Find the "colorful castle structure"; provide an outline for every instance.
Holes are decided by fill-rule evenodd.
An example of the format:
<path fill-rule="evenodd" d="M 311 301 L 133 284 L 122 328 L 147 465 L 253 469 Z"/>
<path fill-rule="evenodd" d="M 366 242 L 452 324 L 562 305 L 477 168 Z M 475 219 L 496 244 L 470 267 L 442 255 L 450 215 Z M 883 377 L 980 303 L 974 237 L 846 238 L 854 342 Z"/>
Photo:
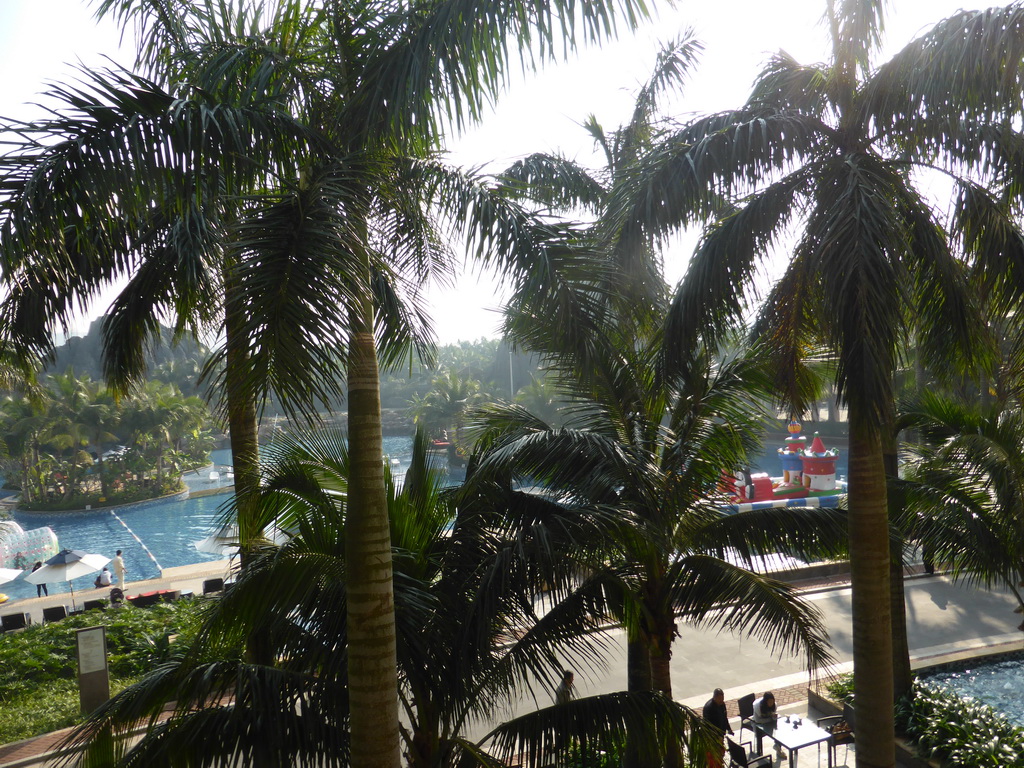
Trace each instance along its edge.
<path fill-rule="evenodd" d="M 772 478 L 766 473 L 752 474 L 747 468 L 731 473 L 723 472 L 722 488 L 741 509 L 774 506 L 837 506 L 841 489 L 837 489 L 836 468 L 839 453 L 837 449 L 827 449 L 816 432 L 810 446 L 806 448 L 806 437 L 800 434 L 802 426 L 794 419 L 788 426 L 789 436 L 778 452 L 783 472 L 782 478 Z"/>

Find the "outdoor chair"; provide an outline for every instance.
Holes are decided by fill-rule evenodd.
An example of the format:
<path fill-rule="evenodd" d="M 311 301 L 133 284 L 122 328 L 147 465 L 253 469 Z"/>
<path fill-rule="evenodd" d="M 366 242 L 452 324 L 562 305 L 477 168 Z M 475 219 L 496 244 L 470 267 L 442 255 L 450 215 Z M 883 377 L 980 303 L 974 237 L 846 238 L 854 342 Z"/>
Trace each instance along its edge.
<path fill-rule="evenodd" d="M 66 606 L 60 605 L 58 606 L 52 606 L 43 609 L 42 613 L 43 623 L 49 623 L 62 620 L 68 616 L 68 611 Z"/>
<path fill-rule="evenodd" d="M 161 601 L 161 595 L 156 592 L 151 592 L 127 597 L 127 601 L 135 607 L 140 608 L 149 608 Z"/>
<path fill-rule="evenodd" d="M 221 592 L 224 588 L 224 578 L 214 578 L 203 581 L 203 595 L 206 595 Z"/>
<path fill-rule="evenodd" d="M 23 629 L 30 623 L 28 614 L 24 613 L 15 613 L 0 616 L 0 626 L 2 626 L 4 632 L 21 629 Z"/>
<path fill-rule="evenodd" d="M 827 748 L 831 750 L 832 764 L 836 764 L 836 752 L 839 745 L 846 745 L 846 755 L 844 755 L 844 763 L 848 761 L 849 746 L 855 742 L 855 710 L 849 703 L 843 705 L 843 715 L 830 716 L 817 719 L 817 725 L 829 731 L 831 735 Z"/>
<path fill-rule="evenodd" d="M 741 744 L 750 742 L 743 739 L 743 731 L 745 728 L 750 730 L 752 735 L 751 739 L 756 740 L 757 733 L 753 719 L 753 704 L 756 698 L 756 694 L 752 693 L 739 698 L 737 701 L 740 719 L 740 731 L 739 735 Z"/>
<path fill-rule="evenodd" d="M 742 746 L 731 739 L 727 739 L 730 768 L 759 768 L 773 765 L 773 758 L 769 755 L 754 757 L 748 757 L 746 750 Z"/>
<path fill-rule="evenodd" d="M 87 611 L 99 609 L 100 610 L 104 610 L 108 601 L 101 599 L 85 601 L 83 605 L 83 611 Z"/>

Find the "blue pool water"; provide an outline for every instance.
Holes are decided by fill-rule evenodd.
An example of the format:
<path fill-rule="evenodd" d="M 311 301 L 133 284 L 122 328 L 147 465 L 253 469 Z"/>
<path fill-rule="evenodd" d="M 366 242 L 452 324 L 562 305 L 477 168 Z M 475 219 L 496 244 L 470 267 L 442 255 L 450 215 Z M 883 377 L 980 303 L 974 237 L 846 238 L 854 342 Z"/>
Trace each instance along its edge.
<path fill-rule="evenodd" d="M 233 497 L 228 493 L 180 500 L 156 502 L 140 508 L 117 510 L 118 515 L 138 536 L 153 553 L 160 567 L 167 568 L 219 559 L 219 556 L 198 552 L 193 545 L 211 533 Z M 107 511 L 97 511 L 85 514 L 14 514 L 14 519 L 25 529 L 49 526 L 54 530 L 62 548 L 77 549 L 112 557 L 117 549 L 122 549 L 129 582 L 159 577 L 160 570 L 124 527 Z M 213 451 L 211 459 L 221 477 L 216 481 L 209 481 L 209 469 L 187 474 L 184 479 L 191 490 L 209 489 L 230 484 L 227 474 L 231 461 L 230 450 Z M 392 461 L 393 471 L 400 475 L 408 466 L 411 452 L 411 437 L 384 437 L 384 451 Z M 35 597 L 36 588 L 20 579 L 0 585 L 0 593 L 6 593 L 11 599 Z M 767 454 L 754 464 L 763 466 L 772 474 L 779 474 L 776 446 L 769 443 Z M 74 580 L 75 594 L 94 594 L 93 575 Z M 47 585 L 51 594 L 68 592 L 67 582 Z M 452 481 L 461 479 L 453 474 Z"/>
<path fill-rule="evenodd" d="M 951 689 L 962 697 L 970 697 L 989 705 L 1004 715 L 1017 726 L 1024 727 L 1024 712 L 1021 708 L 1021 703 L 1024 699 L 1024 659 L 1016 658 L 1005 660 L 984 662 L 951 670 L 946 670 L 927 675 L 926 682 L 939 684 Z"/>
<path fill-rule="evenodd" d="M 115 510 L 117 514 L 151 551 L 162 569 L 220 559 L 220 556 L 198 552 L 193 545 L 210 534 L 233 498 L 230 492 L 181 500 L 155 502 L 147 506 Z M 53 529 L 62 548 L 78 549 L 112 558 L 117 549 L 122 550 L 129 582 L 160 577 L 160 570 L 125 528 L 107 511 L 71 515 L 14 513 L 13 517 L 25 530 L 47 526 Z M 209 482 L 209 469 L 186 475 L 185 482 L 193 490 L 218 487 L 226 484 L 226 466 L 230 464 L 230 450 L 213 451 L 211 459 L 221 474 L 219 482 Z M 411 437 L 385 437 L 384 452 L 400 463 L 392 466 L 399 473 L 408 466 L 411 449 Z M 0 585 L 0 593 L 5 593 L 12 599 L 36 597 L 36 587 L 20 579 Z M 92 575 L 73 580 L 75 596 L 96 594 Z M 50 594 L 68 592 L 68 583 L 48 584 Z"/>

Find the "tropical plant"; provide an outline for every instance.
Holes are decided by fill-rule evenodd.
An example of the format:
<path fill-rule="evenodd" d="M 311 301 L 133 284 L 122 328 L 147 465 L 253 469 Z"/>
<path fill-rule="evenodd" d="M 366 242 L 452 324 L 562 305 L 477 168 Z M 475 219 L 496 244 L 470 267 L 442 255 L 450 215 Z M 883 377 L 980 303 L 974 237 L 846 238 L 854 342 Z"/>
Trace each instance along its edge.
<path fill-rule="evenodd" d="M 698 120 L 660 143 L 618 198 L 622 237 L 671 231 L 712 208 L 709 191 L 745 197 L 705 233 L 674 301 L 666 335 L 673 346 L 666 362 L 670 367 L 691 356 L 697 339 L 747 310 L 750 288 L 757 266 L 788 233 L 799 232 L 788 266 L 761 308 L 755 335 L 775 347 L 783 385 L 815 341 L 823 342 L 835 357 L 837 391 L 848 407 L 850 431 L 850 537 L 853 591 L 854 658 L 859 726 L 873 736 L 857 753 L 858 765 L 890 766 L 894 764 L 892 623 L 885 465 L 883 435 L 892 434 L 893 380 L 901 339 L 908 327 L 918 330 L 918 348 L 935 370 L 965 370 L 972 351 L 985 350 L 961 265 L 953 253 L 962 249 L 1000 301 L 1013 303 L 1021 296 L 1020 235 L 1014 216 L 1015 165 L 1021 138 L 1009 116 L 1020 114 L 1021 92 L 1004 84 L 1020 80 L 1024 11 L 1019 6 L 956 14 L 912 42 L 889 62 L 875 67 L 871 60 L 881 38 L 884 4 L 876 0 L 837 0 L 826 5 L 833 55 L 825 65 L 801 65 L 782 52 L 771 60 L 743 109 Z M 920 190 L 921 174 L 942 168 L 956 192 L 948 220 L 940 220 Z M 804 404 L 790 392 L 791 409 L 800 413 Z"/>
<path fill-rule="evenodd" d="M 214 330 L 223 338 L 223 401 L 231 436 L 241 539 L 246 548 L 261 538 L 264 520 L 244 505 L 258 482 L 257 413 L 271 390 L 285 409 L 312 417 L 317 404 L 338 399 L 347 383 L 348 420 L 355 467 L 350 489 L 360 514 L 349 516 L 346 540 L 356 566 L 348 586 L 354 761 L 365 766 L 397 764 L 398 739 L 390 565 L 383 480 L 378 350 L 385 364 L 395 363 L 413 342 L 426 346 L 415 288 L 431 274 L 446 274 L 454 262 L 431 215 L 440 209 L 468 231 L 479 257 L 500 256 L 540 289 L 553 290 L 543 266 L 549 257 L 529 216 L 491 196 L 479 183 L 440 164 L 435 156 L 444 132 L 476 118 L 504 83 L 511 53 L 531 66 L 574 48 L 578 40 L 603 40 L 620 21 L 632 27 L 646 11 L 642 0 L 558 0 L 540 5 L 520 0 L 416 2 L 402 6 L 365 0 L 251 2 L 99 0 L 98 11 L 138 30 L 140 75 L 121 71 L 84 74 L 84 85 L 51 90 L 57 108 L 51 119 L 9 127 L 22 143 L 3 158 L 3 272 L 13 291 L 6 303 L 5 333 L 20 348 L 49 350 L 53 328 L 109 282 L 130 277 L 104 324 L 106 375 L 121 389 L 139 372 L 145 347 L 163 317 L 174 317 L 176 335 Z"/>
<path fill-rule="evenodd" d="M 902 729 L 916 744 L 919 752 L 928 756 L 951 760 L 953 764 L 983 768 L 1002 768 L 1020 764 L 1024 759 L 1024 730 L 1014 725 L 1004 716 L 982 702 L 958 696 L 954 691 L 926 681 L 917 681 L 911 694 L 897 709 L 897 716 Z"/>
<path fill-rule="evenodd" d="M 467 735 L 476 724 L 490 720 L 510 702 L 552 688 L 565 659 L 583 665 L 597 662 L 601 642 L 588 632 L 604 617 L 588 613 L 586 603 L 542 597 L 541 582 L 560 583 L 574 570 L 558 558 L 534 559 L 535 554 L 564 543 L 574 532 L 566 530 L 551 544 L 539 541 L 513 512 L 455 509 L 443 494 L 441 474 L 430 469 L 425 433 L 415 440 L 411 464 L 400 484 L 386 471 L 395 573 L 402 736 L 407 765 L 419 768 L 494 764 L 521 753 L 531 766 L 556 757 L 555 751 L 610 749 L 626 728 L 655 737 L 671 728 L 699 755 L 709 736 L 693 713 L 656 694 L 608 694 L 548 707 L 502 724 L 477 741 Z M 346 585 L 349 569 L 344 540 L 351 460 L 344 434 L 325 429 L 302 437 L 284 436 L 265 452 L 267 467 L 259 501 L 293 537 L 278 550 L 269 549 L 254 558 L 216 605 L 189 651 L 112 700 L 73 739 L 103 746 L 109 733 L 121 734 L 144 720 L 147 729 L 138 741 L 122 741 L 118 765 L 185 762 L 198 765 L 235 765 L 237 761 L 281 763 L 307 758 L 325 765 L 348 765 L 348 731 Z M 263 665 L 239 660 L 239 648 L 256 633 L 272 663 Z M 168 720 L 151 718 L 172 700 L 176 702 Z"/>
<path fill-rule="evenodd" d="M 664 291 L 661 262 L 652 237 L 627 239 L 617 237 L 616 222 L 608 210 L 615 193 L 626 185 L 639 159 L 659 144 L 670 123 L 658 113 L 659 100 L 680 86 L 689 74 L 703 46 L 688 31 L 662 45 L 650 77 L 637 93 L 629 122 L 612 131 L 606 130 L 592 114 L 582 123 L 602 154 L 605 166 L 595 171 L 560 154 L 534 154 L 515 163 L 499 177 L 502 193 L 531 200 L 549 210 L 564 214 L 584 211 L 596 217 L 596 224 L 590 228 L 590 236 L 597 247 L 604 247 L 604 268 L 593 276 L 600 285 L 602 276 L 610 282 L 603 285 L 603 295 L 618 298 L 621 319 L 625 319 L 622 309 L 627 306 L 640 315 L 658 305 Z"/>
<path fill-rule="evenodd" d="M 582 590 L 625 624 L 628 633 L 630 690 L 657 690 L 671 696 L 670 662 L 678 615 L 694 623 L 750 633 L 778 650 L 804 653 L 810 667 L 828 660 L 828 644 L 814 609 L 798 600 L 790 587 L 743 568 L 756 553 L 787 551 L 809 557 L 818 546 L 823 553 L 844 531 L 840 515 L 822 510 L 781 509 L 726 515 L 714 490 L 723 469 L 741 465 L 757 443 L 765 422 L 768 378 L 756 357 L 728 356 L 716 363 L 709 358 L 695 360 L 687 375 L 665 380 L 657 371 L 660 333 L 638 338 L 635 325 L 627 331 L 611 320 L 600 333 L 592 328 L 578 354 L 563 346 L 549 351 L 548 363 L 568 401 L 564 426 L 553 428 L 515 404 L 482 409 L 478 417 L 482 454 L 467 475 L 467 492 L 480 494 L 487 504 L 552 511 L 581 523 L 592 515 L 611 512 L 612 527 L 594 542 L 581 537 L 572 551 L 593 571 Z"/>
<path fill-rule="evenodd" d="M 414 397 L 410 409 L 416 423 L 424 428 L 432 435 L 439 435 L 450 430 L 457 446 L 462 446 L 461 434 L 466 412 L 490 398 L 479 380 L 464 377 L 450 370 L 444 370 L 433 378 L 430 391 L 422 398 Z"/>
<path fill-rule="evenodd" d="M 917 430 L 922 443 L 909 453 L 905 479 L 897 485 L 902 510 L 898 523 L 918 538 L 933 560 L 943 563 L 954 580 L 991 587 L 998 585 L 1012 593 L 1018 601 L 1017 613 L 1024 613 L 1024 499 L 1024 413 L 1019 409 L 1000 409 L 994 405 L 984 408 L 932 393 L 924 393 L 902 411 L 899 425 Z"/>

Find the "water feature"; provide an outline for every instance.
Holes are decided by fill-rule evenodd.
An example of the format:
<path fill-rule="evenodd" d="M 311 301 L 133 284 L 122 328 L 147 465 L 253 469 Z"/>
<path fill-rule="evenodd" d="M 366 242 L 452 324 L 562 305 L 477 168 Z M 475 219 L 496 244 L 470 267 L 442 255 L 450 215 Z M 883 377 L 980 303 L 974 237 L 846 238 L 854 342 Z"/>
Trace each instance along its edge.
<path fill-rule="evenodd" d="M 1024 699 L 1024 656 L 1007 659 L 982 661 L 977 663 L 965 663 L 952 669 L 946 669 L 925 675 L 926 682 L 939 684 L 952 690 L 962 697 L 969 697 L 987 704 L 1004 715 L 1017 726 L 1024 727 L 1024 712 L 1021 708 L 1021 703 Z"/>

